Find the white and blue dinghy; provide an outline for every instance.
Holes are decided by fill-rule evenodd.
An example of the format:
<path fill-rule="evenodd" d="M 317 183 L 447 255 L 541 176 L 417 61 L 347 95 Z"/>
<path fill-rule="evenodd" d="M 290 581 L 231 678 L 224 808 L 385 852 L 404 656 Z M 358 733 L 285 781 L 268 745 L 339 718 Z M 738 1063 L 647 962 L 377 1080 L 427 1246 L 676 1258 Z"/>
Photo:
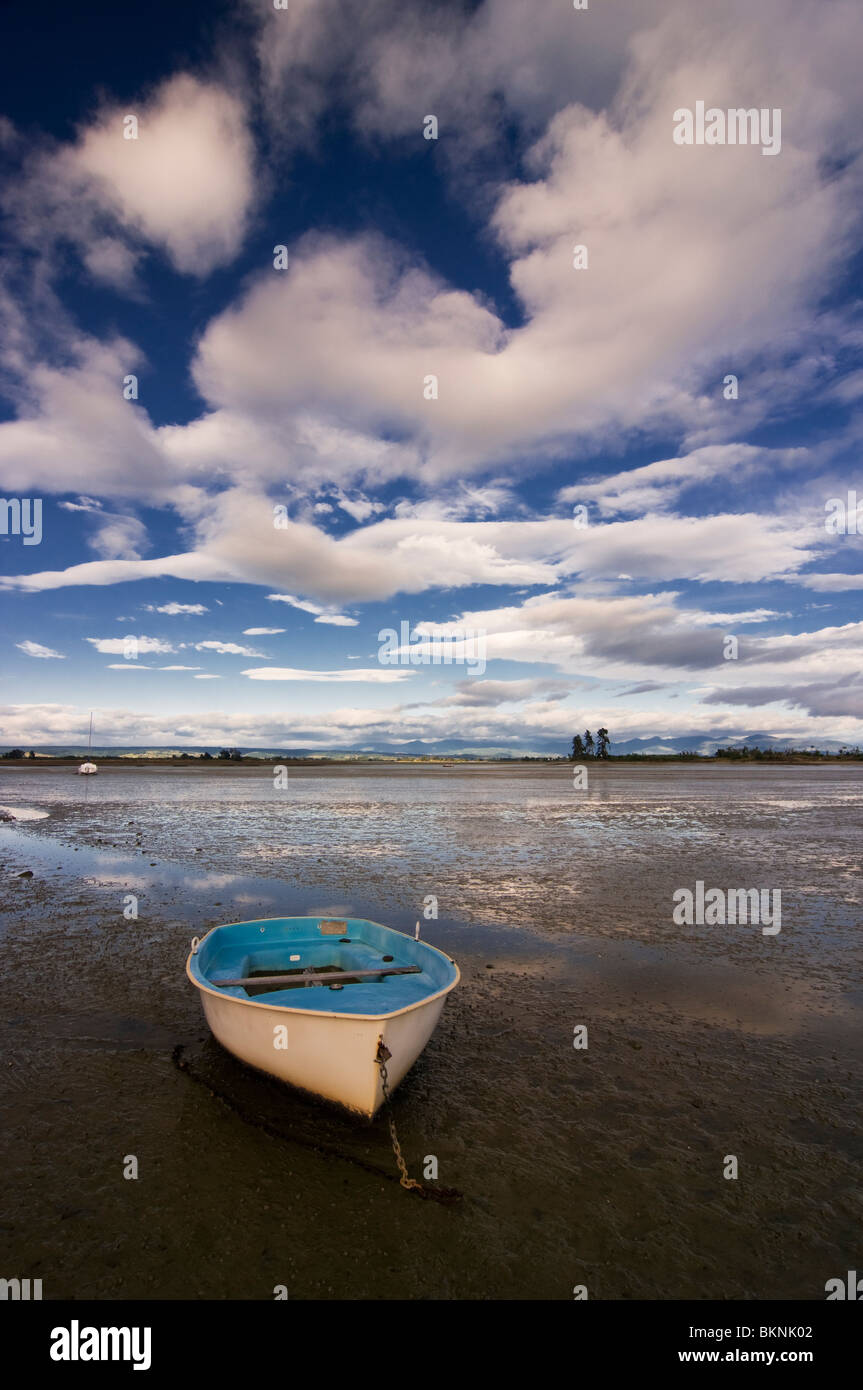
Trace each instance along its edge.
<path fill-rule="evenodd" d="M 437 1026 L 447 995 L 461 979 L 457 964 L 440 950 L 385 926 L 362 919 L 299 917 L 251 921 L 215 927 L 200 941 L 193 941 L 186 968 L 188 977 L 199 990 L 206 1019 L 215 1038 L 241 1061 L 292 1085 L 371 1119 L 384 1100 L 380 1060 L 385 1057 L 388 1091 L 392 1091 L 418 1058 Z"/>

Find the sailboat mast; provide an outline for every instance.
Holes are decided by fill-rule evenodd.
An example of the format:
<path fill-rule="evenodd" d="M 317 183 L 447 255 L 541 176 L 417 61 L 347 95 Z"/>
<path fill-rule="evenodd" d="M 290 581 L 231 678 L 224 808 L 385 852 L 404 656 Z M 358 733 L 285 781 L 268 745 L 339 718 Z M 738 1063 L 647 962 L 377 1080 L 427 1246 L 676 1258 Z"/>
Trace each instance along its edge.
<path fill-rule="evenodd" d="M 78 769 L 78 773 L 84 775 L 90 775 L 95 774 L 98 770 L 91 760 L 92 748 L 93 713 L 91 710 L 90 715 L 88 738 L 88 750 L 87 761 L 81 764 Z"/>

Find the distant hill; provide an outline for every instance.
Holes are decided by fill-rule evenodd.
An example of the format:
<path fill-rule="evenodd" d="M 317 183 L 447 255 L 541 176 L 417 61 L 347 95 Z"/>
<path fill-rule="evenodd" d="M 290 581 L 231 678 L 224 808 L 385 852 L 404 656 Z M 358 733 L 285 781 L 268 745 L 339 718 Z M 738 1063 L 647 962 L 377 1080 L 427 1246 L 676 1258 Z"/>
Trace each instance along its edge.
<path fill-rule="evenodd" d="M 726 733 L 707 735 L 675 736 L 665 739 L 655 738 L 639 738 L 616 742 L 612 739 L 611 752 L 618 755 L 638 753 L 646 755 L 672 755 L 676 753 L 694 753 L 710 756 L 719 748 L 740 748 L 744 746 L 777 751 L 804 751 L 816 746 L 821 751 L 836 752 L 846 745 L 843 741 L 832 739 L 819 739 L 815 746 L 812 741 L 780 739 L 768 733 L 760 732 L 737 736 Z"/>

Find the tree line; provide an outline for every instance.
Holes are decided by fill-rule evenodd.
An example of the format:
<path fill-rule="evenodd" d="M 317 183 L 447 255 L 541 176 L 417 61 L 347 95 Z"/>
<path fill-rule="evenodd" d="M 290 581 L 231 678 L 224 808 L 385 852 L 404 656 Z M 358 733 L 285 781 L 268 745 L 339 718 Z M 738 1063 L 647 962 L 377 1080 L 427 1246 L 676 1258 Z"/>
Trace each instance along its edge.
<path fill-rule="evenodd" d="M 583 735 L 575 735 L 572 741 L 571 759 L 587 758 L 606 759 L 609 755 L 608 751 L 610 740 L 608 730 L 603 727 L 598 730 L 595 741 L 590 729 L 586 730 Z"/>

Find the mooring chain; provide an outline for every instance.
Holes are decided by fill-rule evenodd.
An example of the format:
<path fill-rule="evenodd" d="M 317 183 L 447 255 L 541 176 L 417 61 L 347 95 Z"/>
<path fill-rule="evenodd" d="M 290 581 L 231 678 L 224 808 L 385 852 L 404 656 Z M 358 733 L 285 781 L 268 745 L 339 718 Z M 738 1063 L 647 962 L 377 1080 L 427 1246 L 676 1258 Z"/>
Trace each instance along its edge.
<path fill-rule="evenodd" d="M 388 1121 L 393 1150 L 400 1173 L 400 1185 L 407 1190 L 414 1189 L 425 1195 L 426 1191 L 422 1183 L 417 1180 L 410 1178 L 398 1139 L 389 1090 L 386 1063 L 392 1056 L 380 1037 L 376 1059 L 381 1076 L 383 1094 L 388 1110 Z"/>

